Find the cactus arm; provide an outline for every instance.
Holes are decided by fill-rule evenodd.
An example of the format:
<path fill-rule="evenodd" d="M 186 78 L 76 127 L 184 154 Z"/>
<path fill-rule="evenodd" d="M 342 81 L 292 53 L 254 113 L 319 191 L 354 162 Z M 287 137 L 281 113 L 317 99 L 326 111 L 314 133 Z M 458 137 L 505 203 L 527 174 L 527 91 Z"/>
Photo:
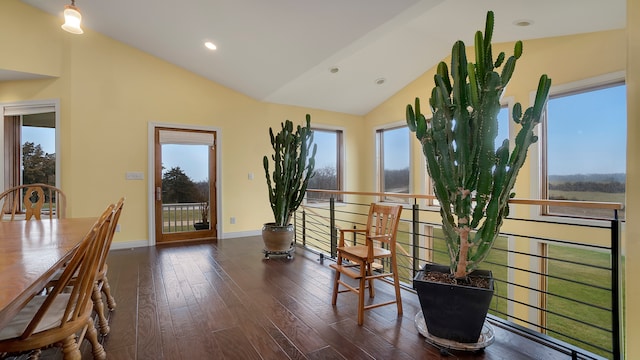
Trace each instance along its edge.
<path fill-rule="evenodd" d="M 484 35 L 479 31 L 475 37 L 475 63 L 468 63 L 464 45 L 461 41 L 456 42 L 452 49 L 450 74 L 444 61 L 438 65 L 429 102 L 433 116 L 428 120 L 421 112 L 419 98 L 415 102 L 415 108 L 408 104 L 406 111 L 407 123 L 420 142 L 427 162 L 427 169 L 434 182 L 434 192 L 441 206 L 442 226 L 450 258 L 450 268 L 455 277 L 464 277 L 478 266 L 486 257 L 509 210 L 508 201 L 514 195 L 512 191 L 519 170 L 525 162 L 528 147 L 538 139 L 532 131 L 539 122 L 549 90 L 550 81 L 545 75 L 541 76 L 534 104 L 523 113 L 519 103 L 513 107 L 513 121 L 521 127 L 515 139 L 513 152 L 509 153 L 509 141 L 505 139 L 499 148 L 495 150 L 495 141 L 497 134 L 497 116 L 500 109 L 500 95 L 513 75 L 517 60 L 522 54 L 522 42 L 516 42 L 513 55 L 505 61 L 505 53 L 500 53 L 494 64 L 491 44 L 494 22 L 493 13 L 488 11 Z"/>
<path fill-rule="evenodd" d="M 482 86 L 484 83 L 484 78 L 482 78 L 482 75 L 486 74 L 485 67 L 484 58 L 485 60 L 484 51 L 484 40 L 481 32 L 477 31 L 475 35 L 475 39 L 474 44 L 475 55 L 477 74 L 481 75 L 479 79 L 479 84 Z"/>

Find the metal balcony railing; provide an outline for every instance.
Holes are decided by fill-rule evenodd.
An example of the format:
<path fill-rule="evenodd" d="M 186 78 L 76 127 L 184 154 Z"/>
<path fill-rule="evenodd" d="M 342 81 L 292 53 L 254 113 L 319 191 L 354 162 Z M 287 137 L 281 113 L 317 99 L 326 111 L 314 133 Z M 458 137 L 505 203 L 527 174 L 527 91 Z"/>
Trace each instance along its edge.
<path fill-rule="evenodd" d="M 492 324 L 506 328 L 566 353 L 573 359 L 621 359 L 621 329 L 622 300 L 621 271 L 621 222 L 617 216 L 622 204 L 560 201 L 514 200 L 510 202 L 511 214 L 504 222 L 500 234 L 490 254 L 481 267 L 494 273 L 495 291 L 488 319 Z M 295 215 L 296 243 L 318 253 L 321 259 L 335 259 L 338 228 L 365 227 L 370 203 L 390 199 L 405 203 L 397 238 L 397 253 L 402 285 L 410 290 L 414 274 L 426 263 L 448 264 L 448 253 L 440 226 L 439 208 L 429 204 L 434 202 L 435 197 L 424 195 L 307 190 L 333 195 L 327 203 L 302 206 Z M 559 220 L 535 215 L 542 206 L 567 206 L 606 209 L 612 214 L 609 220 Z M 349 240 L 356 243 L 365 242 L 362 238 L 355 237 Z M 337 203 L 334 198 L 343 198 Z"/>
<path fill-rule="evenodd" d="M 164 204 L 162 206 L 163 233 L 170 233 L 186 231 L 193 231 L 194 229 L 193 224 L 197 222 L 201 221 L 201 216 L 203 205 L 200 201 L 196 203 L 186 203 Z"/>

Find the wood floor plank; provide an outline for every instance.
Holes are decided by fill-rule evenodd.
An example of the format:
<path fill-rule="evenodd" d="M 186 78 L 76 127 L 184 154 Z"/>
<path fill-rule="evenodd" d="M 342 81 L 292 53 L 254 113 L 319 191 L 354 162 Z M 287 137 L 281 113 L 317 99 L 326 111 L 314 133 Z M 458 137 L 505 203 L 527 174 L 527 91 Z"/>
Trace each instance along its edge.
<path fill-rule="evenodd" d="M 322 264 L 316 255 L 298 247 L 292 260 L 275 256 L 265 261 L 261 251 L 263 246 L 260 237 L 241 238 L 112 251 L 108 258 L 110 284 L 119 305 L 110 317 L 112 333 L 103 340 L 109 359 L 165 359 L 169 360 L 216 359 L 467 359 L 479 360 L 516 359 L 567 359 L 565 355 L 501 329 L 496 329 L 496 342 L 480 353 L 451 351 L 450 357 L 442 356 L 438 349 L 428 344 L 415 328 L 414 316 L 420 309 L 415 293 L 403 290 L 404 315 L 398 316 L 394 305 L 366 311 L 364 326 L 356 326 L 356 296 L 352 294 L 340 295 L 337 306 L 330 305 L 334 274 L 327 259 Z M 383 284 L 376 287 L 376 301 L 392 297 L 392 288 Z"/>
<path fill-rule="evenodd" d="M 154 280 L 153 271 L 149 262 L 139 263 L 139 286 L 138 309 L 138 315 L 137 322 L 139 330 L 137 349 L 138 359 L 149 358 L 154 358 L 158 359 L 163 358 L 162 351 L 162 342 L 161 331 L 158 316 L 158 306 L 156 298 L 155 284 Z"/>
<path fill-rule="evenodd" d="M 234 328 L 231 328 L 213 332 L 212 337 L 216 342 L 224 359 L 232 360 L 236 359 L 257 360 L 262 358 L 253 347 L 250 342 L 246 337 L 244 332 L 235 326 Z"/>
<path fill-rule="evenodd" d="M 275 339 L 271 337 L 264 327 L 256 319 L 255 315 L 247 311 L 238 311 L 240 312 L 236 315 L 239 321 L 239 326 L 242 330 L 251 344 L 264 359 L 286 359 L 290 358 L 278 344 Z M 298 352 L 296 352 L 296 356 L 298 356 Z"/>
<path fill-rule="evenodd" d="M 337 351 L 329 346 L 318 350 L 308 354 L 308 359 L 311 360 L 348 360 Z"/>

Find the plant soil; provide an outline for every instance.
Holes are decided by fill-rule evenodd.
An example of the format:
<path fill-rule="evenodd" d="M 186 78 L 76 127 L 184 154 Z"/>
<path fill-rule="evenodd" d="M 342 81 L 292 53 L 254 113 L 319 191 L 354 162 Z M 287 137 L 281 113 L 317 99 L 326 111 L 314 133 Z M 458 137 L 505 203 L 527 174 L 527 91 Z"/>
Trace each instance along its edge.
<path fill-rule="evenodd" d="M 429 271 L 424 273 L 423 280 L 448 284 L 451 284 L 467 286 L 482 288 L 489 288 L 489 280 L 484 277 L 468 277 L 464 279 L 455 279 L 451 274 L 434 271 Z"/>

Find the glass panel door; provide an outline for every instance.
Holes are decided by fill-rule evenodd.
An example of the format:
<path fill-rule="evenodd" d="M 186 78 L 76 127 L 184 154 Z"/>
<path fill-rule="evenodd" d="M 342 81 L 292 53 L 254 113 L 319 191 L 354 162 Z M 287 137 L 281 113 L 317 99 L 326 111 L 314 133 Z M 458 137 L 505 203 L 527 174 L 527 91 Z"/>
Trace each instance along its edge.
<path fill-rule="evenodd" d="M 215 238 L 216 234 L 215 197 L 215 132 L 161 128 L 156 128 L 156 189 L 155 193 L 156 215 L 156 242 L 161 242 L 209 238 Z"/>

